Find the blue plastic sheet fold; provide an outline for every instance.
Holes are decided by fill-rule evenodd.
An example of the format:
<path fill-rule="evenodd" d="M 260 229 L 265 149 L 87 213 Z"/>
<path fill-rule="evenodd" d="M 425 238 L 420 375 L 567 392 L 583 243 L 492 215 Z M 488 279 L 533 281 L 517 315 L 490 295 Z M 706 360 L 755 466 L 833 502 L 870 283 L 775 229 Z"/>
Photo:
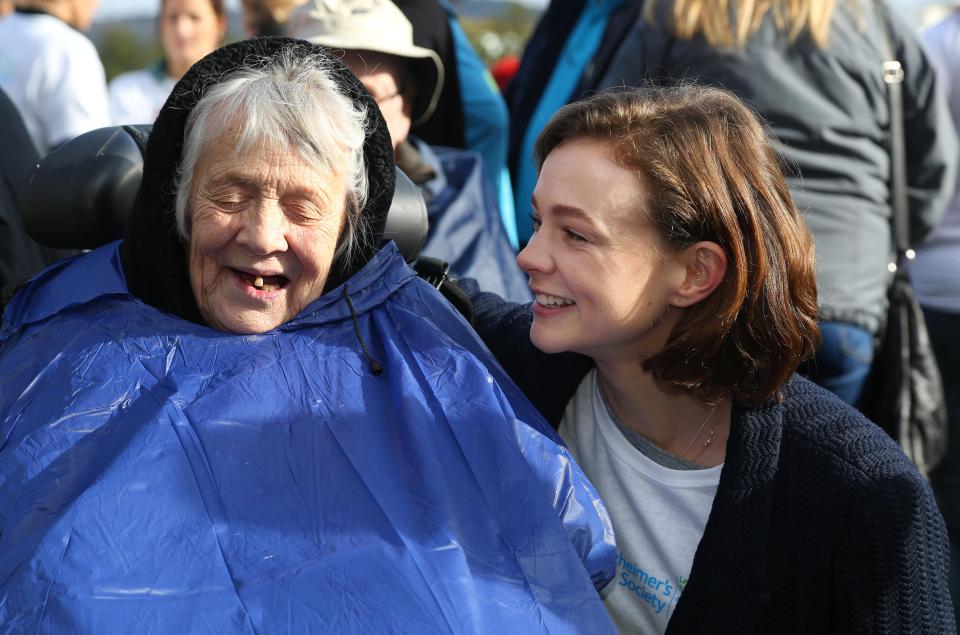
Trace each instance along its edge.
<path fill-rule="evenodd" d="M 293 321 L 263 335 L 241 336 L 221 333 L 158 311 L 127 293 L 115 243 L 41 273 L 6 309 L 0 341 L 0 631 L 42 633 L 600 633 L 614 631 L 594 588 L 613 577 L 615 556 L 609 520 L 593 489 L 551 430 L 509 381 L 460 317 L 387 246 L 347 284 L 356 311 L 360 337 L 384 371 L 376 376 L 362 350 L 341 288 L 325 294 Z"/>

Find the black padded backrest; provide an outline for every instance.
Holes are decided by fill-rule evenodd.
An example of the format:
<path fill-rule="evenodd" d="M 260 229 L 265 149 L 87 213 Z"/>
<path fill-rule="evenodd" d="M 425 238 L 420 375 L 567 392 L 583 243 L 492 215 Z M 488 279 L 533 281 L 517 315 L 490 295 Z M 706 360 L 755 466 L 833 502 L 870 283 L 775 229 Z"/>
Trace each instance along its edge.
<path fill-rule="evenodd" d="M 396 180 L 393 199 L 386 219 L 382 241 L 393 240 L 407 263 L 416 261 L 426 240 L 429 224 L 426 204 L 421 191 L 399 168 L 395 168 Z"/>
<path fill-rule="evenodd" d="M 29 234 L 38 242 L 49 247 L 83 249 L 91 249 L 123 237 L 142 175 L 143 153 L 151 125 L 106 127 L 85 133 L 60 146 L 40 161 L 34 170 L 21 205 L 24 224 Z M 406 262 L 415 261 L 426 239 L 428 224 L 426 206 L 419 189 L 397 168 L 394 197 L 387 218 L 383 239 L 395 241 Z"/>
<path fill-rule="evenodd" d="M 91 249 L 122 237 L 141 177 L 143 160 L 142 152 L 149 126 L 136 127 L 111 127 L 94 130 L 79 136 L 57 148 L 41 160 L 34 170 L 21 205 L 24 224 L 29 234 L 38 242 L 49 247 Z"/>

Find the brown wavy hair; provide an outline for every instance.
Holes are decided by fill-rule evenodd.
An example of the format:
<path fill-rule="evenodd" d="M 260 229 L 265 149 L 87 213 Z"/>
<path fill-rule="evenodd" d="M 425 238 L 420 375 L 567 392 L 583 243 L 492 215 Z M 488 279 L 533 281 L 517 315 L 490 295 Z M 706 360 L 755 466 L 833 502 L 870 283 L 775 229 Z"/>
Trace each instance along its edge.
<path fill-rule="evenodd" d="M 778 396 L 781 388 L 800 362 L 814 353 L 819 341 L 813 242 L 784 182 L 780 160 L 759 120 L 736 96 L 719 89 L 695 86 L 609 90 L 561 108 L 542 131 L 534 148 L 538 170 L 546 156 L 565 139 L 587 138 L 609 143 L 620 166 L 637 171 L 648 192 L 649 218 L 669 248 L 678 251 L 698 241 L 713 241 L 722 247 L 729 261 L 726 276 L 711 295 L 688 309 L 662 350 L 642 363 L 661 384 L 692 392 L 707 403 L 730 395 L 747 405 L 757 405 Z"/>

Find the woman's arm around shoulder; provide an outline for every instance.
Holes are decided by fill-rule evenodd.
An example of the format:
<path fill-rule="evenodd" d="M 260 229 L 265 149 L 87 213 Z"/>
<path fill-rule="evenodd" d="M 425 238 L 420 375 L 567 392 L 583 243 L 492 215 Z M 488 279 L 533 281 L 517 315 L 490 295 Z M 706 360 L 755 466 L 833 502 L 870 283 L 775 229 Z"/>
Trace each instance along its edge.
<path fill-rule="evenodd" d="M 581 380 L 593 364 L 587 357 L 571 353 L 547 354 L 536 348 L 530 340 L 530 329 L 533 319 L 531 305 L 510 302 L 494 294 L 483 292 L 475 280 L 467 278 L 457 281 L 472 301 L 474 312 L 474 328 L 510 377 L 551 424 L 558 427 L 567 403 L 573 396 Z"/>

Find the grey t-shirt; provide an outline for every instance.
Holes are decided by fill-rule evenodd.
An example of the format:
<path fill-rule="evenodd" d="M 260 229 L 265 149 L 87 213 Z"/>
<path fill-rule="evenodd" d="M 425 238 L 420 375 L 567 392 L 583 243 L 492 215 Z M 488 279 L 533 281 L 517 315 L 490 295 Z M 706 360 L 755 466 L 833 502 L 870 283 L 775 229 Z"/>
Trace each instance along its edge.
<path fill-rule="evenodd" d="M 619 430 L 600 394 L 595 368 L 582 381 L 573 399 L 568 404 L 558 432 L 603 499 L 613 523 L 618 549 L 617 576 L 602 592 L 605 604 L 618 628 L 624 633 L 663 633 L 689 576 L 695 552 L 703 533 L 719 482 L 722 466 L 700 469 L 673 469 L 660 464 L 639 450 Z"/>

